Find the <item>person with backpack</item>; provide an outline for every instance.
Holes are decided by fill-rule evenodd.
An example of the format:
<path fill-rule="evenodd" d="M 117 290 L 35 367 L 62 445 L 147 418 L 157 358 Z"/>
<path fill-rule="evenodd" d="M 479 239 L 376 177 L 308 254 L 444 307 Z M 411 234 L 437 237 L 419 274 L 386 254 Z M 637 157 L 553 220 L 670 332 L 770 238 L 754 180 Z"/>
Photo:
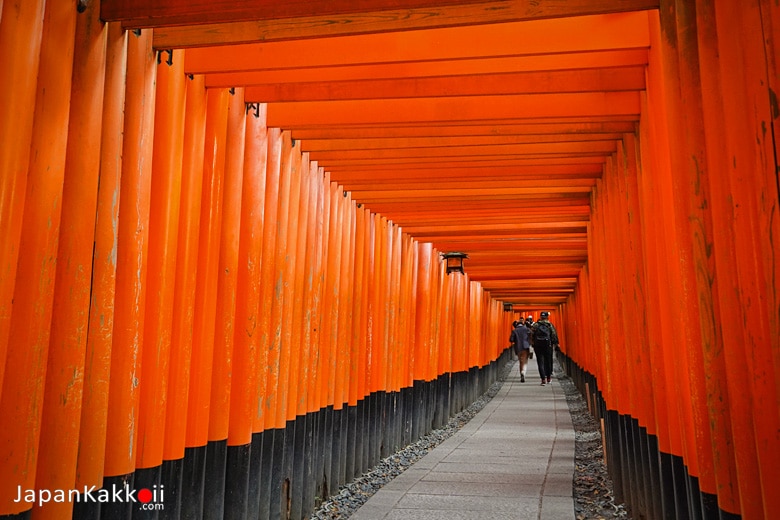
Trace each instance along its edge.
<path fill-rule="evenodd" d="M 555 346 L 558 345 L 558 337 L 557 332 L 554 326 L 549 320 L 549 312 L 545 311 L 540 313 L 540 319 L 531 326 L 531 343 L 536 354 L 538 367 L 541 380 L 541 386 L 551 383 L 551 379 L 553 371 L 553 354 Z"/>
<path fill-rule="evenodd" d="M 521 383 L 525 382 L 526 369 L 531 349 L 529 338 L 530 334 L 529 328 L 525 326 L 524 322 L 522 320 L 513 322 L 515 327 L 510 335 L 510 342 L 513 346 L 514 352 L 518 356 L 520 373 L 521 375 Z"/>

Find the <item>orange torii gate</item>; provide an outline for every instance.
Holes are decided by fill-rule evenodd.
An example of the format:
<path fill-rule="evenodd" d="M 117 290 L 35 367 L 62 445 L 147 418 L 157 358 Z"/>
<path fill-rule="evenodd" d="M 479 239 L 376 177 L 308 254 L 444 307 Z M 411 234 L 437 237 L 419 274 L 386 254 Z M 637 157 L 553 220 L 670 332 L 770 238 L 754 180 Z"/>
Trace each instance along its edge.
<path fill-rule="evenodd" d="M 505 340 L 514 314 L 504 312 L 503 302 L 532 313 L 550 309 L 562 338 L 561 360 L 604 422 L 609 466 L 618 493 L 636 515 L 651 518 L 770 518 L 780 502 L 780 310 L 777 147 L 774 135 L 778 75 L 774 34 L 780 10 L 773 2 L 645 0 L 547 2 L 398 0 L 275 2 L 265 0 L 56 2 L 3 0 L 0 14 L 0 516 L 131 518 L 128 502 L 88 503 L 83 495 L 128 485 L 174 518 L 233 513 L 265 518 L 304 517 L 322 499 L 390 453 L 439 426 L 485 391 L 509 358 Z M 448 275 L 439 255 L 455 250 L 469 253 L 464 275 Z M 40 490 L 62 491 L 64 500 L 43 500 Z"/>

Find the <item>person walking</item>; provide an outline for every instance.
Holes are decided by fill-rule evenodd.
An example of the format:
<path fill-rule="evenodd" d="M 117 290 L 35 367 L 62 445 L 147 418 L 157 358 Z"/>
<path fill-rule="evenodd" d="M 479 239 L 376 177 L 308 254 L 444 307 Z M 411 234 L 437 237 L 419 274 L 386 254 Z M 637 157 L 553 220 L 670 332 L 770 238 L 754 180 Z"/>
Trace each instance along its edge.
<path fill-rule="evenodd" d="M 540 319 L 532 325 L 530 334 L 532 346 L 536 355 L 542 386 L 551 383 L 551 379 L 553 371 L 553 355 L 554 349 L 558 344 L 558 337 L 557 332 L 554 326 L 549 320 L 549 312 L 545 311 L 540 313 Z"/>
<path fill-rule="evenodd" d="M 530 329 L 526 327 L 523 321 L 514 322 L 515 327 L 510 336 L 510 341 L 518 358 L 521 378 L 521 382 L 525 382 L 525 378 L 528 359 L 531 355 L 530 334 Z"/>

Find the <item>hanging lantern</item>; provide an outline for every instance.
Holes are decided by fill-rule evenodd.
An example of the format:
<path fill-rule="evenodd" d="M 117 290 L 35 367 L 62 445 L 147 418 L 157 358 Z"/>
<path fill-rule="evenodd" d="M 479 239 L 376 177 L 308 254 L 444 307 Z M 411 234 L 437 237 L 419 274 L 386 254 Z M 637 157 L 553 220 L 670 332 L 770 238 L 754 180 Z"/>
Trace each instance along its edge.
<path fill-rule="evenodd" d="M 446 260 L 446 271 L 448 275 L 454 272 L 459 272 L 464 275 L 463 264 L 463 260 L 469 256 L 465 253 L 457 252 L 450 252 L 448 253 L 442 253 L 442 257 Z"/>

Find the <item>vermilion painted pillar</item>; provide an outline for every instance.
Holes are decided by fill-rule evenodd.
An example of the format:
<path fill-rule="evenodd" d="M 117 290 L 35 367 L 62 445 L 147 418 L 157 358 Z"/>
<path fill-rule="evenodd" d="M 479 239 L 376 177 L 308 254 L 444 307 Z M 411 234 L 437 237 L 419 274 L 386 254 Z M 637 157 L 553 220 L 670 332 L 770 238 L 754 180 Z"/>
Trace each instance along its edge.
<path fill-rule="evenodd" d="M 613 409 L 620 404 L 613 400 L 613 376 L 608 369 L 611 352 L 609 345 L 609 318 L 606 300 L 606 291 L 607 261 L 604 250 L 606 240 L 604 228 L 603 193 L 603 181 L 599 181 L 594 189 L 594 193 L 591 197 L 591 222 L 588 235 L 588 264 L 591 283 L 594 287 L 591 296 L 590 306 L 593 310 L 593 324 L 596 355 L 594 357 L 594 373 L 599 380 L 599 386 L 603 394 L 605 402 Z"/>
<path fill-rule="evenodd" d="M 401 388 L 407 388 L 413 385 L 414 378 L 413 369 L 414 352 L 415 348 L 417 302 L 417 285 L 416 281 L 418 277 L 416 241 L 404 233 L 403 240 L 403 264 L 404 270 L 402 274 L 403 284 L 403 299 L 405 303 L 401 313 L 405 320 L 404 327 L 404 338 L 405 346 L 402 359 L 402 373 Z"/>
<path fill-rule="evenodd" d="M 140 383 L 148 251 L 149 218 L 151 191 L 154 103 L 154 84 L 156 72 L 156 57 L 151 45 L 152 31 L 141 31 L 140 35 L 131 33 L 128 37 L 127 77 L 117 250 L 116 297 L 110 378 L 105 471 L 106 476 L 118 476 L 132 473 L 135 467 L 136 451 L 136 426 L 140 393 Z"/>
<path fill-rule="evenodd" d="M 351 313 L 353 317 L 351 331 L 352 359 L 348 405 L 355 406 L 367 394 L 365 386 L 365 376 L 367 371 L 365 338 L 367 310 L 367 241 L 368 237 L 366 224 L 368 215 L 358 204 L 354 211 L 355 215 L 354 276 L 354 295 Z"/>
<path fill-rule="evenodd" d="M 207 93 L 207 111 L 199 229 L 197 278 L 195 289 L 194 325 L 190 372 L 187 419 L 187 447 L 205 446 L 208 439 L 208 429 L 216 316 L 216 297 L 218 282 L 219 249 L 223 203 L 224 177 L 228 100 L 229 93 L 227 89 L 209 89 Z"/>
<path fill-rule="evenodd" d="M 337 373 L 338 362 L 341 355 L 338 339 L 339 315 L 342 295 L 340 292 L 345 238 L 344 214 L 342 210 L 343 191 L 336 183 L 330 182 L 330 206 L 328 262 L 328 268 L 326 274 L 326 285 L 325 298 L 328 302 L 328 313 L 323 316 L 326 321 L 322 323 L 323 334 L 321 338 L 324 342 L 327 355 L 324 375 L 327 394 L 327 404 L 333 406 L 334 410 L 340 410 L 342 403 L 338 401 L 337 389 L 341 388 L 335 379 L 341 375 Z"/>
<path fill-rule="evenodd" d="M 291 154 L 292 147 L 290 133 L 284 130 L 281 135 L 280 175 L 277 212 L 274 221 L 276 228 L 275 246 L 272 252 L 274 267 L 272 282 L 273 291 L 269 329 L 269 346 L 267 364 L 266 396 L 268 407 L 267 426 L 277 429 L 284 428 L 286 408 L 286 389 L 282 387 L 285 380 L 281 378 L 287 368 L 282 349 L 282 341 L 284 314 L 284 297 L 289 294 L 286 286 L 289 282 L 287 264 L 293 260 L 287 256 L 290 241 L 289 220 L 289 207 L 291 196 Z"/>
<path fill-rule="evenodd" d="M 317 385 L 316 389 L 318 408 L 323 409 L 329 405 L 328 394 L 329 360 L 329 333 L 328 322 L 330 317 L 332 302 L 329 295 L 333 287 L 330 275 L 333 268 L 331 264 L 331 235 L 332 231 L 331 220 L 331 185 L 329 176 L 326 172 L 323 176 L 320 198 L 322 221 L 319 227 L 319 233 L 322 237 L 321 259 L 321 286 L 320 311 L 318 319 L 317 366 Z"/>
<path fill-rule="evenodd" d="M 308 335 L 304 333 L 306 344 L 311 347 L 307 356 L 308 366 L 306 410 L 310 412 L 315 412 L 319 410 L 322 404 L 320 400 L 319 383 L 320 374 L 319 369 L 319 353 L 321 321 L 325 262 L 323 253 L 325 249 L 323 224 L 325 216 L 325 194 L 324 176 L 316 162 L 312 162 L 310 176 L 310 190 L 312 194 L 312 210 L 309 215 L 309 228 L 308 235 L 314 239 L 308 252 L 311 257 L 310 275 L 310 303 L 307 323 Z"/>
<path fill-rule="evenodd" d="M 262 247 L 265 218 L 266 169 L 268 154 L 268 138 L 265 123 L 265 105 L 260 105 L 258 113 L 250 111 L 246 119 L 245 155 L 243 163 L 243 175 L 236 292 L 234 349 L 233 354 L 233 375 L 231 379 L 230 420 L 228 426 L 228 445 L 233 446 L 250 444 L 262 392 L 259 383 L 264 368 L 259 364 L 261 345 L 260 315 L 261 305 L 261 268 L 263 261 Z"/>
<path fill-rule="evenodd" d="M 282 346 L 286 367 L 281 376 L 280 386 L 285 386 L 286 390 L 280 397 L 286 401 L 282 405 L 285 411 L 282 416 L 286 423 L 295 420 L 297 413 L 297 401 L 301 391 L 299 387 L 301 380 L 299 371 L 301 366 L 301 357 L 305 351 L 301 347 L 301 324 L 303 313 L 303 277 L 305 261 L 307 220 L 308 216 L 308 186 L 304 179 L 304 158 L 300 151 L 300 144 L 297 140 L 291 151 L 291 174 L 292 178 L 290 202 L 288 206 L 289 216 L 288 226 L 290 238 L 288 249 L 288 260 L 285 268 L 286 288 L 284 304 L 285 308 L 282 333 Z"/>
<path fill-rule="evenodd" d="M 170 366 L 168 383 L 164 454 L 167 461 L 183 458 L 187 433 L 187 414 L 189 398 L 193 337 L 195 322 L 196 294 L 201 206 L 202 200 L 207 99 L 203 75 L 186 79 L 186 98 L 183 140 L 182 171 L 187 173 L 182 175 L 180 198 L 180 210 L 178 230 L 176 271 L 171 336 Z"/>
<path fill-rule="evenodd" d="M 5 77 L 0 84 L 0 136 L 0 171 L 7 172 L 0 177 L 0 236 L 5 237 L 0 242 L 0 390 L 2 388 L 15 285 L 26 190 L 37 86 L 45 1 L 8 0 L 3 2 L 0 12 L 0 66 Z"/>
<path fill-rule="evenodd" d="M 661 204 L 660 195 L 661 187 L 656 183 L 654 173 L 657 166 L 653 155 L 648 156 L 643 153 L 641 166 L 637 172 L 637 178 L 641 209 L 642 235 L 648 284 L 647 289 L 647 318 L 650 324 L 661 324 L 666 313 L 664 305 L 669 304 L 663 299 L 667 294 L 666 284 L 660 284 L 655 280 L 663 280 L 668 275 L 666 269 L 667 264 L 663 261 L 666 249 L 662 227 L 655 220 L 658 216 L 657 208 Z M 662 382 L 654 385 L 654 415 L 658 425 L 658 437 L 659 449 L 666 453 L 681 453 L 680 429 L 674 426 L 673 387 L 669 382 L 675 375 L 669 373 L 671 361 L 658 362 L 658 353 L 665 360 L 672 356 L 671 333 L 665 327 L 651 326 L 647 330 L 649 348 L 655 361 L 651 364 L 652 380 Z M 651 130 L 647 116 L 640 119 L 640 149 L 644 152 L 651 148 L 648 141 Z M 643 97 L 641 114 L 650 114 L 647 98 Z"/>
<path fill-rule="evenodd" d="M 454 321 L 452 318 L 452 304 L 451 287 L 447 280 L 442 277 L 443 269 L 439 262 L 433 261 L 429 268 L 433 283 L 437 287 L 436 296 L 438 302 L 436 306 L 433 310 L 433 319 L 439 323 L 438 336 L 435 338 L 434 347 L 440 350 L 439 365 L 439 373 L 455 373 L 454 365 L 452 331 Z M 432 251 L 434 260 L 438 254 L 435 249 Z"/>
<path fill-rule="evenodd" d="M 687 373 L 692 370 L 689 349 L 680 350 L 680 345 L 695 345 L 699 332 L 697 327 L 688 327 L 682 337 L 671 332 L 691 322 L 697 324 L 696 304 L 689 305 L 690 292 L 692 279 L 686 282 L 684 265 L 690 265 L 690 239 L 685 232 L 686 224 L 681 225 L 680 209 L 675 202 L 679 195 L 675 195 L 674 182 L 675 161 L 670 147 L 675 141 L 671 138 L 673 119 L 679 111 L 679 107 L 674 107 L 680 94 L 678 89 L 667 83 L 678 74 L 676 61 L 671 65 L 660 51 L 664 44 L 660 35 L 658 21 L 651 16 L 651 46 L 659 51 L 650 53 L 647 80 L 648 112 L 654 115 L 649 121 L 649 150 L 642 150 L 642 157 L 647 159 L 648 166 L 652 165 L 652 181 L 656 199 L 656 231 L 659 235 L 659 268 L 663 271 L 658 279 L 667 281 L 659 288 L 660 308 L 674 310 L 663 316 L 668 326 L 662 328 L 662 347 L 666 364 L 664 372 L 669 393 L 671 454 L 680 457 L 691 465 L 691 470 L 698 474 L 698 465 L 695 456 L 695 432 L 693 394 L 688 378 L 680 378 L 679 373 Z"/>
<path fill-rule="evenodd" d="M 217 277 L 215 339 L 212 366 L 212 381 L 209 426 L 209 440 L 221 441 L 227 438 L 229 425 L 234 341 L 237 324 L 237 284 L 242 206 L 247 112 L 245 105 L 243 87 L 231 90 L 228 100 L 228 107 L 223 198 L 223 207 L 219 247 L 219 264 Z"/>
<path fill-rule="evenodd" d="M 389 298 L 388 315 L 389 320 L 388 335 L 388 360 L 389 364 L 388 381 L 388 389 L 396 393 L 400 388 L 400 353 L 404 347 L 401 337 L 399 325 L 400 321 L 399 311 L 400 303 L 401 237 L 399 227 L 394 223 L 388 223 L 388 241 L 390 248 L 388 259 L 388 278 L 387 276 Z"/>
<path fill-rule="evenodd" d="M 651 324 L 647 316 L 647 304 L 645 268 L 645 252 L 642 242 L 643 221 L 637 181 L 638 169 L 638 146 L 635 134 L 625 134 L 618 146 L 618 160 L 621 164 L 622 176 L 621 180 L 627 206 L 626 221 L 630 251 L 632 255 L 632 262 L 629 269 L 629 279 L 627 285 L 629 289 L 629 306 L 625 313 L 626 325 L 632 328 L 631 344 L 637 346 L 633 366 L 637 366 L 640 374 L 636 382 L 637 386 L 635 396 L 639 414 L 640 425 L 647 427 L 649 434 L 656 435 L 654 412 L 654 392 L 652 368 L 653 362 L 652 351 L 648 345 L 648 330 Z"/>
<path fill-rule="evenodd" d="M 269 128 L 267 133 L 268 137 L 268 147 L 266 173 L 266 180 L 262 253 L 260 306 L 259 321 L 260 347 L 258 361 L 258 367 L 269 367 L 269 352 L 272 340 L 271 331 L 271 317 L 275 287 L 274 283 L 276 238 L 279 229 L 274 224 L 279 205 L 280 171 L 282 148 L 281 130 L 273 128 Z M 261 370 L 259 384 L 262 400 L 255 418 L 253 430 L 259 432 L 274 427 L 272 413 L 268 399 L 269 370 Z"/>
<path fill-rule="evenodd" d="M 78 16 L 76 21 L 74 58 L 64 182 L 56 280 L 55 284 L 47 376 L 44 397 L 36 486 L 40 489 L 72 489 L 75 485 L 82 412 L 82 390 L 84 381 L 85 357 L 92 285 L 93 250 L 97 204 L 103 107 L 103 93 L 106 63 L 106 32 L 99 20 L 99 8 L 91 4 L 86 11 Z M 73 503 L 65 502 L 51 504 L 35 510 L 33 516 L 41 518 L 54 518 L 71 514 Z M 94 150 L 85 150 L 85 144 L 94 146 Z M 105 417 L 104 409 L 99 415 Z"/>
<path fill-rule="evenodd" d="M 775 127 L 778 115 L 774 93 L 767 88 L 776 83 L 776 65 L 768 60 L 776 55 L 778 43 L 771 32 L 764 34 L 759 29 L 777 28 L 778 8 L 762 3 L 746 5 L 733 1 L 716 7 L 715 20 L 717 29 L 720 84 L 723 100 L 724 127 L 732 221 L 734 231 L 735 273 L 738 283 L 735 298 L 730 301 L 728 317 L 738 323 L 740 330 L 736 336 L 725 336 L 724 354 L 729 358 L 741 355 L 747 378 L 729 380 L 729 389 L 740 384 L 741 399 L 732 406 L 732 423 L 740 496 L 741 513 L 745 517 L 774 514 L 780 498 L 773 490 L 780 480 L 777 470 L 780 461 L 777 447 L 780 422 L 777 402 L 780 395 L 780 333 L 780 320 L 778 316 L 778 278 L 777 245 L 780 235 L 776 223 L 780 193 L 778 186 Z M 740 422 L 746 407 L 752 409 L 747 423 Z M 759 509 L 756 504 L 759 500 L 764 505 Z M 741 74 L 728 73 L 738 69 Z M 741 103 L 728 102 L 737 98 Z"/>
<path fill-rule="evenodd" d="M 123 110 L 125 94 L 127 47 L 127 34 L 118 23 L 110 23 L 105 27 L 106 37 L 106 57 L 100 143 L 101 143 L 92 270 L 92 278 L 88 328 L 86 340 L 82 405 L 78 457 L 76 471 L 76 487 L 101 485 L 103 481 L 109 394 L 109 380 L 113 334 L 119 209 L 122 145 Z"/>
<path fill-rule="evenodd" d="M 631 260 L 627 252 L 627 241 L 624 218 L 626 208 L 623 203 L 625 195 L 620 192 L 618 181 L 620 174 L 616 159 L 614 155 L 607 159 L 604 176 L 603 193 L 602 191 L 605 230 L 605 253 L 607 264 L 607 301 L 609 317 L 609 330 L 608 343 L 610 350 L 610 371 L 614 381 L 622 390 L 615 398 L 616 410 L 622 415 L 632 415 L 635 411 L 634 402 L 635 390 L 633 386 L 633 378 L 629 376 L 635 369 L 628 370 L 628 345 L 633 345 L 624 321 L 626 307 L 624 303 L 626 280 L 626 266 Z M 617 251 L 615 245 L 619 245 Z"/>
<path fill-rule="evenodd" d="M 334 394 L 334 410 L 341 410 L 347 401 L 350 373 L 348 369 L 351 353 L 350 336 L 348 328 L 351 327 L 351 317 L 348 310 L 352 304 L 352 275 L 351 268 L 353 260 L 352 251 L 354 234 L 353 227 L 353 215 L 351 209 L 353 205 L 350 194 L 343 191 L 339 187 L 337 199 L 340 223 L 340 239 L 341 254 L 339 266 L 340 271 L 337 290 L 338 294 L 338 305 L 336 331 L 334 338 L 335 367 Z"/>
<path fill-rule="evenodd" d="M 431 349 L 431 325 L 433 321 L 434 310 L 432 306 L 431 276 L 433 272 L 433 244 L 428 243 L 417 243 L 418 255 L 417 278 L 417 292 L 416 296 L 417 304 L 416 323 L 414 341 L 412 345 L 413 351 L 413 380 L 424 380 L 428 374 L 427 362 L 429 353 Z"/>
<path fill-rule="evenodd" d="M 723 99 L 723 83 L 733 81 L 729 76 L 722 77 L 718 45 L 721 37 L 729 38 L 730 34 L 718 35 L 717 24 L 702 24 L 698 26 L 698 47 L 702 82 L 707 87 L 702 89 L 703 124 L 708 168 L 708 185 L 713 225 L 713 258 L 717 275 L 713 285 L 719 289 L 719 304 L 713 311 L 724 317 L 713 324 L 717 340 L 704 354 L 712 354 L 704 359 L 710 361 L 705 370 L 714 377 L 707 378 L 710 397 L 708 404 L 711 411 L 714 448 L 718 452 L 730 453 L 733 445 L 744 446 L 744 438 L 734 439 L 732 425 L 736 421 L 752 420 L 742 398 L 728 397 L 744 393 L 745 375 L 726 368 L 730 360 L 745 350 L 745 326 L 732 315 L 742 305 L 738 298 L 739 292 L 736 235 L 745 232 L 735 223 L 732 192 L 733 185 L 730 179 L 728 134 L 722 130 L 727 124 Z M 737 488 L 739 479 L 736 466 L 743 457 L 741 446 L 736 452 L 741 455 L 736 459 L 716 460 L 715 469 L 718 500 L 722 508 L 728 511 L 740 510 Z M 697 2 L 697 18 L 716 17 L 711 6 Z"/>
<path fill-rule="evenodd" d="M 440 275 L 441 270 L 436 258 L 436 253 L 434 249 L 431 253 L 431 261 L 425 275 L 431 280 L 431 291 L 432 295 L 429 319 L 434 325 L 430 342 L 430 348 L 436 352 L 436 364 L 430 369 L 439 376 L 452 372 L 451 346 L 449 340 L 450 324 L 451 320 L 442 321 L 440 317 L 449 303 L 448 297 L 445 293 L 445 285 Z M 416 252 L 415 257 L 419 264 L 421 252 L 415 240 L 414 244 Z M 422 273 L 418 273 L 417 285 L 419 284 Z"/>
<path fill-rule="evenodd" d="M 374 233 L 375 241 L 374 251 L 375 267 L 374 275 L 376 295 L 376 303 L 374 309 L 374 329 L 372 334 L 374 343 L 372 348 L 373 360 L 372 367 L 375 390 L 386 390 L 386 350 L 387 346 L 385 337 L 387 314 L 386 302 L 387 296 L 387 286 L 385 282 L 387 274 L 387 257 L 388 253 L 387 234 L 387 220 L 376 214 L 374 221 L 375 225 Z"/>
<path fill-rule="evenodd" d="M 453 303 L 451 317 L 454 322 L 452 333 L 453 363 L 453 372 L 463 372 L 468 371 L 469 367 L 468 358 L 468 323 L 467 319 L 454 319 L 459 316 L 464 317 L 468 316 L 468 282 L 465 276 L 451 275 L 444 275 L 450 287 Z"/>
<path fill-rule="evenodd" d="M 143 343 L 143 383 L 140 387 L 140 401 L 138 427 L 138 448 L 136 468 L 152 468 L 162 463 L 167 398 L 169 361 L 170 357 L 181 188 L 184 123 L 184 100 L 185 86 L 183 68 L 183 51 L 175 51 L 171 57 L 172 66 L 163 59 L 157 67 L 157 73 L 154 130 L 156 137 L 153 150 L 149 234 L 149 253 Z"/>
<path fill-rule="evenodd" d="M 699 84 L 697 51 L 695 40 L 695 12 L 679 3 L 676 10 L 666 9 L 661 16 L 672 13 L 675 18 L 661 19 L 661 34 L 658 38 L 658 52 L 663 60 L 662 67 L 652 69 L 659 75 L 665 89 L 665 106 L 659 108 L 658 115 L 669 117 L 668 136 L 671 171 L 661 173 L 673 186 L 672 201 L 679 232 L 677 253 L 681 284 L 679 288 L 682 306 L 677 314 L 686 323 L 699 325 L 686 327 L 685 338 L 689 347 L 683 350 L 690 372 L 682 389 L 685 408 L 684 415 L 686 419 L 685 460 L 689 474 L 699 478 L 700 486 L 711 493 L 715 490 L 712 438 L 704 373 L 698 368 L 704 365 L 704 349 L 710 349 L 716 340 L 714 326 L 718 316 L 712 312 L 713 299 L 717 297 L 711 282 L 714 270 L 710 253 L 712 240 L 712 227 L 708 204 L 708 189 L 704 181 L 707 166 L 703 152 L 701 116 L 701 88 Z"/>
<path fill-rule="evenodd" d="M 20 143 L 12 135 L 2 148 L 29 144 L 29 171 L 25 162 L 26 153 L 15 150 L 5 152 L 11 171 L 3 176 L 3 192 L 23 199 L 24 214 L 19 215 L 22 206 L 16 201 L 7 201 L 2 213 L 8 208 L 10 240 L 16 242 L 16 219 L 21 217 L 21 235 L 12 301 L 2 305 L 10 314 L 7 351 L 1 361 L 8 369 L 0 380 L 0 412 L 7 427 L 0 430 L 0 450 L 6 454 L 0 461 L 0 513 L 15 513 L 31 508 L 26 502 L 12 503 L 17 488 L 36 489 L 36 466 L 38 460 L 49 346 L 51 321 L 54 313 L 61 324 L 67 308 L 52 309 L 66 156 L 74 46 L 75 12 L 64 5 L 48 3 L 44 14 L 37 86 L 29 85 L 36 96 L 31 139 L 23 137 Z M 66 445 L 53 447 L 44 463 L 54 463 L 58 455 L 68 456 L 78 434 L 78 409 L 59 409 L 55 406 L 47 411 L 73 421 Z M 80 375 L 57 370 L 50 376 L 58 391 L 67 391 L 67 383 L 72 379 L 78 393 Z M 57 360 L 79 363 L 78 356 L 63 339 L 55 350 Z M 7 107 L 13 123 L 18 121 L 24 133 L 29 126 L 26 111 L 28 107 Z M 37 30 L 18 12 L 8 12 L 10 32 L 23 25 Z M 50 482 L 73 481 L 68 468 L 59 467 L 51 471 L 66 470 L 65 474 L 45 475 L 42 480 Z M 8 42 L 21 52 L 34 50 L 21 45 L 11 34 Z M 27 81 L 21 64 L 14 64 L 20 80 Z M 6 261 L 16 252 L 16 243 L 8 245 Z M 13 193 L 24 186 L 27 191 Z M 14 282 L 4 279 L 3 286 Z M 9 269 L 7 273 L 13 277 L 14 269 Z M 8 56 L 9 66 L 15 61 Z M 11 90 L 9 95 L 20 95 Z"/>

